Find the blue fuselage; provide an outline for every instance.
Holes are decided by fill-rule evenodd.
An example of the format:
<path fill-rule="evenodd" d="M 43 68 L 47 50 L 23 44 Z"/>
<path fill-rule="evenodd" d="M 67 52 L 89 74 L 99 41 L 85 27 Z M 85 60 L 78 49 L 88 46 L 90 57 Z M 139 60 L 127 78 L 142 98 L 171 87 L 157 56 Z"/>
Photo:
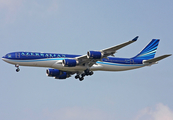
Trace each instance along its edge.
<path fill-rule="evenodd" d="M 63 67 L 62 64 L 62 60 L 67 59 L 73 59 L 82 55 L 73 55 L 65 54 L 49 53 L 31 52 L 11 52 L 13 53 L 9 53 L 2 57 L 3 60 L 9 63 L 17 65 L 15 64 L 17 64 L 21 66 L 27 66 L 44 67 L 48 67 L 62 70 L 67 71 L 81 71 L 86 69 L 86 67 L 85 66 L 67 67 Z M 95 62 L 97 63 L 90 68 L 90 69 L 94 71 L 95 70 L 114 71 L 117 71 L 128 70 L 137 68 L 145 66 L 142 62 L 143 61 L 139 59 L 123 58 L 110 57 L 106 58 L 103 58 L 102 60 Z"/>

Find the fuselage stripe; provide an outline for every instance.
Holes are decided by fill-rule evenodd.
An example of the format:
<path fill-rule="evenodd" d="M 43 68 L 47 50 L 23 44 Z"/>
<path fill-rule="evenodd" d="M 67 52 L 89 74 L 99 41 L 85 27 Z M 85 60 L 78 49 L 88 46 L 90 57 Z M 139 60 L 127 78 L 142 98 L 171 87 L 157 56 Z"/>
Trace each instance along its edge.
<path fill-rule="evenodd" d="M 120 64 L 107 62 L 102 62 L 99 61 L 95 63 L 102 64 L 110 65 L 119 66 L 144 66 L 144 64 Z"/>

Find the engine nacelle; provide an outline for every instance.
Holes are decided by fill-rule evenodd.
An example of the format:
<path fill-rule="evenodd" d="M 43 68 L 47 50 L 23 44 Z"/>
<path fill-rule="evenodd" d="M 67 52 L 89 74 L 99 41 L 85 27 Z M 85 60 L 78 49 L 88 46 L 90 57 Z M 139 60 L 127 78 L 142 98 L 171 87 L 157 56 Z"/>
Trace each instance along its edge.
<path fill-rule="evenodd" d="M 67 74 L 66 72 L 63 72 L 63 74 L 55 77 L 55 79 L 65 79 L 71 76 L 69 75 L 71 74 Z"/>
<path fill-rule="evenodd" d="M 62 61 L 62 65 L 65 67 L 75 67 L 77 65 L 77 61 L 74 59 L 65 59 Z"/>
<path fill-rule="evenodd" d="M 92 59 L 101 59 L 103 56 L 101 52 L 97 51 L 88 51 L 87 54 L 87 58 Z"/>
<path fill-rule="evenodd" d="M 46 72 L 48 76 L 53 77 L 58 76 L 63 74 L 63 72 L 57 69 L 47 69 Z"/>

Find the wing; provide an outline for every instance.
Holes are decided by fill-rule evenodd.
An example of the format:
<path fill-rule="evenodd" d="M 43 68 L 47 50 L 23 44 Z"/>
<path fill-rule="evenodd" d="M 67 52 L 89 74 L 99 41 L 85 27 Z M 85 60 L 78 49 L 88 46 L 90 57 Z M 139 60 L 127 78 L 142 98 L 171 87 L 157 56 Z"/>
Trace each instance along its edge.
<path fill-rule="evenodd" d="M 135 38 L 129 41 L 115 46 L 101 50 L 98 51 L 100 52 L 104 55 L 103 56 L 102 58 L 106 58 L 111 55 L 111 56 L 115 56 L 114 55 L 116 52 L 118 50 L 136 41 L 137 41 L 138 37 L 137 35 Z M 88 63 L 89 66 L 91 66 L 96 63 L 96 61 L 100 60 L 98 59 L 89 59 L 88 60 L 87 55 L 83 55 L 75 58 L 79 61 L 80 64 Z"/>
<path fill-rule="evenodd" d="M 110 56 L 108 55 L 114 56 L 114 55 L 116 52 L 118 50 L 134 42 L 138 39 L 138 36 L 136 37 L 130 41 L 117 45 L 106 49 L 101 50 L 101 52 L 103 52 L 105 57 Z"/>

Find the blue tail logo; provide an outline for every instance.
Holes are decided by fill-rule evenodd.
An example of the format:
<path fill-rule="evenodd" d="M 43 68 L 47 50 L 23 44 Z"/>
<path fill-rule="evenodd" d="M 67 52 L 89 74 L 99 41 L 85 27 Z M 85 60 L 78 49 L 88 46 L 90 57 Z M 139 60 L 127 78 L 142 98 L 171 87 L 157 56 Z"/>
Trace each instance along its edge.
<path fill-rule="evenodd" d="M 159 39 L 153 39 L 140 53 L 136 56 L 131 59 L 139 59 L 146 60 L 154 58 L 155 54 L 156 53 L 159 42 Z"/>

